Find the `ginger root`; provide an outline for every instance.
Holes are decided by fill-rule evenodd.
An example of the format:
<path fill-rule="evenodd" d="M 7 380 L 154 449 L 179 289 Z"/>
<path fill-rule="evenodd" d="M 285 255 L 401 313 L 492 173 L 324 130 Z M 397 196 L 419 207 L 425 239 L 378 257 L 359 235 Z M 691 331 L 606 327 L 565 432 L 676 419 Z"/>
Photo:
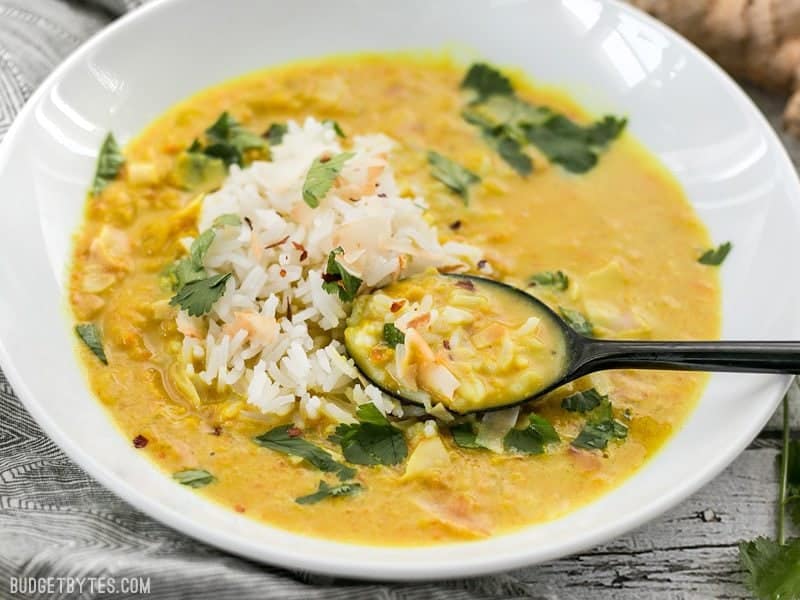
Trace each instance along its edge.
<path fill-rule="evenodd" d="M 628 0 L 633 4 L 673 27 L 705 51 L 730 73 L 767 89 L 791 94 L 784 113 L 785 126 L 795 135 L 800 136 L 800 0 Z"/>

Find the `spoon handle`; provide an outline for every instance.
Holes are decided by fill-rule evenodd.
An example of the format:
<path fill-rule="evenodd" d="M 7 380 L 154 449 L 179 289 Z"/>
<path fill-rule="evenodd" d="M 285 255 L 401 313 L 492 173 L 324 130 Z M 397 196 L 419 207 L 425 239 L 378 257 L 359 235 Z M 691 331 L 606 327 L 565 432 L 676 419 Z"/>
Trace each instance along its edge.
<path fill-rule="evenodd" d="M 628 368 L 646 369 L 703 371 L 781 373 L 800 373 L 800 341 L 738 341 L 666 342 L 602 340 L 585 338 L 579 342 L 578 355 L 573 365 L 573 373 L 578 376 L 599 370 Z"/>

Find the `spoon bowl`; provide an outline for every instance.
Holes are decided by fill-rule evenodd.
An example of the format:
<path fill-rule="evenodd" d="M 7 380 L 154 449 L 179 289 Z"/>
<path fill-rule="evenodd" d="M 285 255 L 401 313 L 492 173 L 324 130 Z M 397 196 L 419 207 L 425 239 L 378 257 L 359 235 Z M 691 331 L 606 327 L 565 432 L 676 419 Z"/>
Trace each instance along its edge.
<path fill-rule="evenodd" d="M 429 411 L 438 404 L 457 414 L 495 410 L 533 401 L 563 385 L 593 372 L 611 369 L 642 369 L 777 373 L 800 373 L 800 341 L 639 341 L 599 339 L 579 334 L 554 310 L 530 293 L 500 281 L 469 274 L 431 272 L 390 285 L 358 298 L 345 331 L 345 342 L 348 352 L 364 376 L 384 392 L 403 401 L 424 405 Z"/>

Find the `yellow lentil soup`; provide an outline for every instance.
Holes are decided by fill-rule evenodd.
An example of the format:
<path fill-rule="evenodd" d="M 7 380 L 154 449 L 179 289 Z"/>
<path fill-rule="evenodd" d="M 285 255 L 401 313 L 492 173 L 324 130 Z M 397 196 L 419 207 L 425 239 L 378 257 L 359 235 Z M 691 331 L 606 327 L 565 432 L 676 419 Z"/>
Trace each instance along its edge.
<path fill-rule="evenodd" d="M 477 274 L 523 288 L 562 314 L 577 330 L 596 337 L 639 339 L 714 339 L 719 333 L 720 289 L 715 267 L 697 260 L 710 246 L 709 236 L 671 175 L 625 131 L 621 117 L 592 118 L 564 94 L 481 64 L 466 68 L 446 58 L 386 55 L 331 58 L 262 71 L 206 90 L 170 109 L 121 151 L 111 136 L 104 143 L 74 253 L 70 292 L 84 364 L 94 391 L 130 442 L 180 484 L 248 517 L 299 533 L 340 541 L 399 546 L 445 543 L 498 535 L 564 515 L 610 491 L 641 467 L 683 423 L 703 389 L 704 374 L 621 371 L 596 374 L 565 386 L 532 405 L 464 417 L 434 398 L 424 406 L 403 404 L 362 381 L 342 345 L 347 316 L 366 292 L 434 270 Z M 503 338 L 471 330 L 464 334 L 499 360 Z M 418 301 L 430 319 L 447 309 L 422 288 Z M 463 394 L 471 386 L 452 373 Z"/>

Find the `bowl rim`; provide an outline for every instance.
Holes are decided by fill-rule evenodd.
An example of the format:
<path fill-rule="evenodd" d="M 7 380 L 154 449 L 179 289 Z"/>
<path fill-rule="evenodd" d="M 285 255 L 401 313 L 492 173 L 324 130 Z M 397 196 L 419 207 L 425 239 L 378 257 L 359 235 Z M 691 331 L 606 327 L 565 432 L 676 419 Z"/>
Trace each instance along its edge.
<path fill-rule="evenodd" d="M 458 577 L 474 577 L 501 572 L 559 558 L 589 549 L 637 528 L 680 503 L 716 477 L 745 449 L 764 427 L 792 382 L 792 376 L 774 376 L 775 381 L 782 379 L 781 393 L 772 403 L 766 402 L 759 418 L 752 421 L 748 431 L 729 452 L 720 455 L 697 476 L 672 489 L 669 493 L 587 536 L 555 546 L 545 552 L 508 554 L 478 557 L 455 565 L 384 563 L 379 567 L 356 564 L 352 559 L 334 556 L 312 556 L 287 547 L 276 551 L 262 544 L 241 541 L 209 528 L 198 525 L 194 520 L 166 507 L 135 488 L 97 462 L 91 454 L 72 442 L 38 402 L 18 371 L 11 353 L 0 337 L 0 365 L 16 396 L 46 434 L 69 458 L 94 479 L 137 510 L 182 533 L 236 555 L 290 569 L 376 581 L 427 581 Z M 792 186 L 800 191 L 800 179 L 783 144 L 763 114 L 753 101 L 726 72 L 694 44 L 666 25 L 639 9 L 618 0 L 600 0 L 605 4 L 652 27 L 695 59 L 724 86 L 730 99 L 739 103 L 760 125 L 762 132 L 774 144 L 780 168 L 789 172 Z M 171 5 L 191 0 L 152 0 L 117 19 L 97 32 L 77 47 L 41 82 L 16 116 L 0 145 L 0 177 L 6 165 L 15 139 L 19 136 L 39 101 L 75 64 L 118 31 Z M 323 540 L 333 546 L 373 548 L 369 545 Z M 309 538 L 289 531 L 290 536 Z M 682 428 L 693 417 L 690 413 Z M 668 439 L 658 451 L 670 444 Z M 444 551 L 449 545 L 438 545 Z"/>

